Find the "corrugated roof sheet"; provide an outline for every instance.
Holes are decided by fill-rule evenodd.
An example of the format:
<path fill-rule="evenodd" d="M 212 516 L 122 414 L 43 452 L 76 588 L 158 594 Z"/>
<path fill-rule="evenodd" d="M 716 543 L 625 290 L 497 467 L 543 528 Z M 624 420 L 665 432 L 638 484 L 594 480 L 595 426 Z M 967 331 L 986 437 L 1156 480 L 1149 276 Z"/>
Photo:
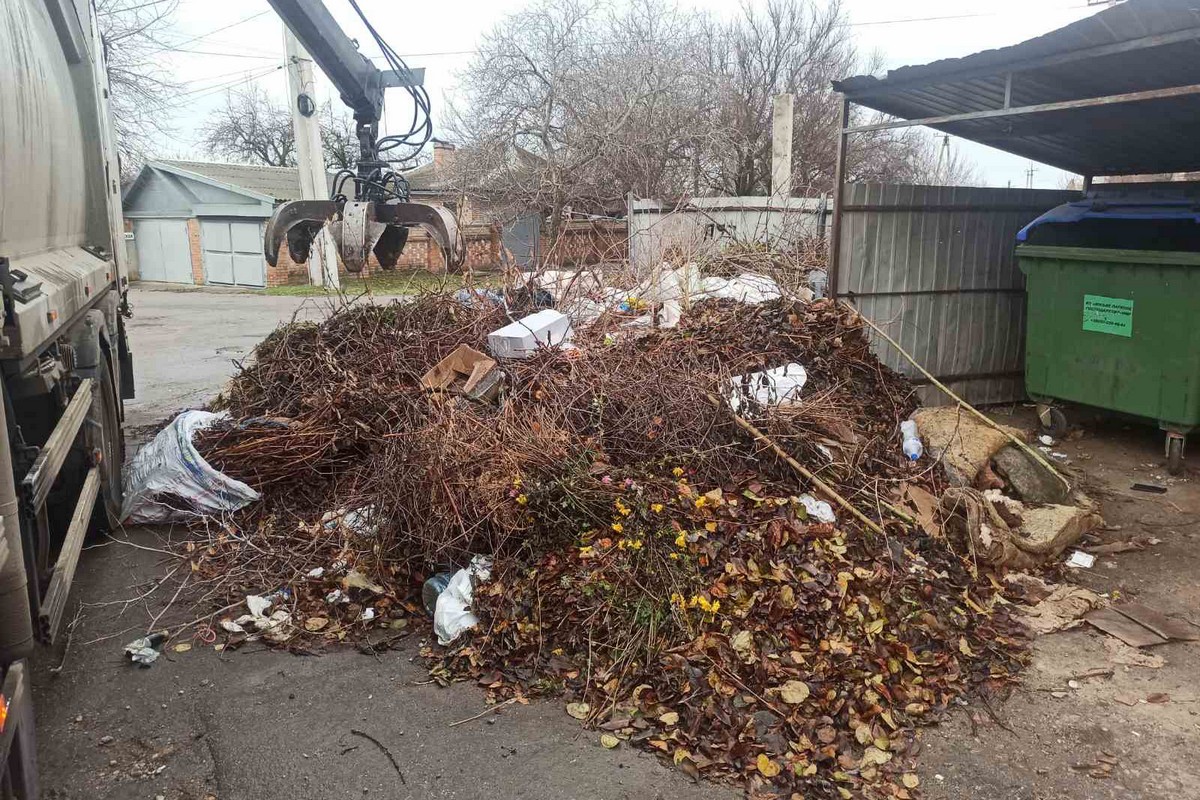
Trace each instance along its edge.
<path fill-rule="evenodd" d="M 918 119 L 1004 108 L 1007 73 L 1014 73 L 1010 106 L 1015 107 L 1200 84 L 1200 0 L 1129 0 L 1046 35 L 1010 47 L 890 71 L 886 77 L 858 76 L 833 84 L 857 104 L 903 119 Z M 1200 169 L 1200 94 L 1122 104 L 948 123 L 932 126 L 949 133 L 1082 174 L 1103 175 L 1170 173 Z"/>
<path fill-rule="evenodd" d="M 284 201 L 301 199 L 299 171 L 296 167 L 276 167 L 253 165 L 175 160 L 159 160 L 158 163 L 178 169 L 200 175 L 214 181 L 272 197 L 277 201 Z"/>

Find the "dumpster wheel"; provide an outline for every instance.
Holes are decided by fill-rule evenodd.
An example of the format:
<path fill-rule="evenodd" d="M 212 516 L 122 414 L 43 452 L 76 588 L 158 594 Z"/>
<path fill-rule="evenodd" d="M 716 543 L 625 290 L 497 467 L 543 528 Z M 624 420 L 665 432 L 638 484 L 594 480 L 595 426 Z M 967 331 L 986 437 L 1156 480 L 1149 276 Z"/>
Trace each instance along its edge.
<path fill-rule="evenodd" d="M 1167 453 L 1167 469 L 1169 474 L 1174 475 L 1178 475 L 1183 469 L 1185 437 L 1178 433 L 1168 432 L 1166 445 Z"/>
<path fill-rule="evenodd" d="M 1040 426 L 1043 433 L 1055 439 L 1064 439 L 1069 432 L 1069 423 L 1065 413 L 1060 407 L 1039 403 L 1037 410 Z"/>

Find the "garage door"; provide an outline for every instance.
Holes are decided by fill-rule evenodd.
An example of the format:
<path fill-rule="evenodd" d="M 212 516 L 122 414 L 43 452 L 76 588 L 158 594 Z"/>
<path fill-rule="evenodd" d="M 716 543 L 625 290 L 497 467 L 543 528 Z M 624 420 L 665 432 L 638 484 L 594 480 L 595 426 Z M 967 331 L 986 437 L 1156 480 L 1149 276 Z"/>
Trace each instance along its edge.
<path fill-rule="evenodd" d="M 263 254 L 263 230 L 260 222 L 203 220 L 201 224 L 201 234 L 207 282 L 213 284 L 259 287 L 265 286 L 265 260 Z"/>
<path fill-rule="evenodd" d="M 138 258 L 139 276 L 141 280 L 192 284 L 194 283 L 186 224 L 186 220 L 166 219 L 148 219 L 134 221 L 134 240 Z"/>

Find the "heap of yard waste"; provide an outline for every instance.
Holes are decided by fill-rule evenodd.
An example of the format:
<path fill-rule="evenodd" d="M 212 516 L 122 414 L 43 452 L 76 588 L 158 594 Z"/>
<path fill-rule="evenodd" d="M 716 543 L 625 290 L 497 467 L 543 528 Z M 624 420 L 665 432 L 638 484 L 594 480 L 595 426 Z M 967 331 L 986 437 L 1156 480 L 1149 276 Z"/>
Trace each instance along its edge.
<path fill-rule="evenodd" d="M 911 464 L 900 450 L 899 426 L 917 407 L 910 383 L 878 362 L 855 312 L 828 300 L 775 299 L 754 304 L 719 298 L 690 304 L 674 327 L 629 324 L 640 310 L 608 311 L 575 332 L 570 346 L 541 348 L 529 358 L 500 361 L 504 382 L 497 397 L 427 389 L 421 377 L 462 344 L 486 353 L 489 334 L 523 312 L 487 298 L 428 295 L 409 302 L 344 306 L 319 324 L 285 324 L 262 343 L 218 403 L 230 417 L 198 433 L 195 446 L 213 467 L 263 493 L 260 500 L 231 515 L 200 518 L 189 550 L 195 579 L 222 603 L 272 591 L 287 627 L 272 626 L 270 639 L 309 650 L 327 641 L 360 640 L 371 628 L 411 628 L 426 578 L 486 554 L 492 571 L 473 586 L 476 628 L 433 656 L 436 677 L 476 679 L 498 699 L 554 693 L 610 747 L 623 741 L 657 753 L 694 777 L 740 778 L 757 797 L 908 797 L 915 793 L 914 730 L 967 690 L 991 691 L 1015 678 L 1026 650 L 999 583 L 977 561 L 969 543 L 916 518 L 910 496 L 941 497 L 946 485 L 940 465 L 927 459 Z M 806 378 L 797 396 L 765 397 L 746 375 L 801 364 Z"/>

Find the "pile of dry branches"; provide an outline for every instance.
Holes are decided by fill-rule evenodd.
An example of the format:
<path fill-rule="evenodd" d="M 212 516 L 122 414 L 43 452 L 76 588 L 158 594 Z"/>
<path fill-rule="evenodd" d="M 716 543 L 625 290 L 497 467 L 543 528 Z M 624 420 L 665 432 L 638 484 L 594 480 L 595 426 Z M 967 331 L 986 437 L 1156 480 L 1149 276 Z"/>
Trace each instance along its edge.
<path fill-rule="evenodd" d="M 912 725 L 972 685 L 1004 683 L 1018 670 L 1023 652 L 995 586 L 943 538 L 931 536 L 902 509 L 908 485 L 939 495 L 945 483 L 938 467 L 913 471 L 900 453 L 897 426 L 916 408 L 912 387 L 876 360 L 856 313 L 829 301 L 744 304 L 726 300 L 700 302 L 672 329 L 628 328 L 612 313 L 575 335 L 575 346 L 501 364 L 507 378 L 500 403 L 482 403 L 421 389 L 419 377 L 460 343 L 486 350 L 486 334 L 509 321 L 502 306 L 428 295 L 412 302 L 344 308 L 319 325 L 286 325 L 264 341 L 220 402 L 232 419 L 198 436 L 197 448 L 212 465 L 262 491 L 264 499 L 208 531 L 190 550 L 194 574 L 231 598 L 283 589 L 296 624 L 293 647 L 354 637 L 373 625 L 399 625 L 415 610 L 422 580 L 437 570 L 464 566 L 474 553 L 494 557 L 493 578 L 475 589 L 481 625 L 434 672 L 482 679 L 498 694 L 565 690 L 576 714 L 615 736 L 668 755 L 681 769 L 712 776 L 741 776 L 755 789 L 837 798 L 844 791 L 907 797 Z M 790 363 L 801 363 L 809 374 L 800 401 L 765 408 L 744 397 L 735 415 L 728 402 L 737 376 Z M 834 523 L 811 516 L 818 499 L 833 501 Z M 821 498 L 805 470 L 827 485 Z"/>

